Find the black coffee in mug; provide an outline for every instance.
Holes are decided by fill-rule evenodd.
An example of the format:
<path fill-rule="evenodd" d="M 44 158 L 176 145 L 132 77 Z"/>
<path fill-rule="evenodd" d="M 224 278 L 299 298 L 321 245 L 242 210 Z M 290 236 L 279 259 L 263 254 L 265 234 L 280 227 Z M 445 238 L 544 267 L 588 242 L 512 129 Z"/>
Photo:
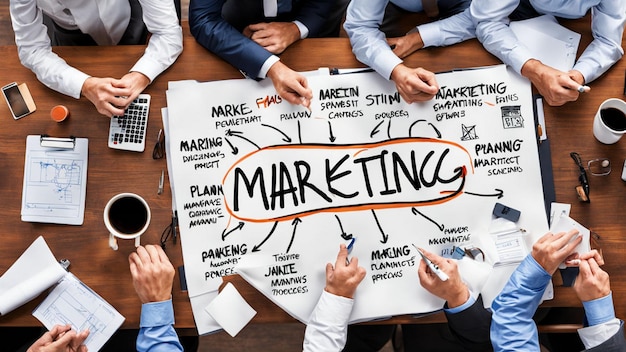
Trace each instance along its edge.
<path fill-rule="evenodd" d="M 626 115 L 620 110 L 616 108 L 611 107 L 605 108 L 600 110 L 600 115 L 603 122 L 606 126 L 615 131 L 619 132 L 626 131 Z"/>
<path fill-rule="evenodd" d="M 129 235 L 139 232 L 146 224 L 148 215 L 147 210 L 143 202 L 135 197 L 125 196 L 114 201 L 111 205 L 108 216 L 111 224 L 116 230 L 123 234 Z"/>

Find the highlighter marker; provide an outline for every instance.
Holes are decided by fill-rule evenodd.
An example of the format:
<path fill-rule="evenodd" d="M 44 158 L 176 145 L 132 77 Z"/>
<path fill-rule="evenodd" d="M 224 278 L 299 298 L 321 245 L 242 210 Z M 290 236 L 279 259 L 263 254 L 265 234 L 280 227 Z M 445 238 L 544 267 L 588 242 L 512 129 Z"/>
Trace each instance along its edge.
<path fill-rule="evenodd" d="M 447 281 L 449 278 L 447 274 L 439 269 L 439 267 L 426 257 L 423 253 L 418 247 L 413 244 L 412 244 L 416 249 L 421 256 L 422 258 L 430 269 L 432 271 L 436 274 L 441 281 Z"/>

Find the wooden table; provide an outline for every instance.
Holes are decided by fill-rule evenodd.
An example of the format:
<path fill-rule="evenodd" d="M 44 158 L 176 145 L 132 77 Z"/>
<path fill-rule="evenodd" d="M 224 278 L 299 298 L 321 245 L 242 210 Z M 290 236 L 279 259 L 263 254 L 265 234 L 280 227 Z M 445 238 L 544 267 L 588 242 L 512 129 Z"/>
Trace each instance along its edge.
<path fill-rule="evenodd" d="M 40 84 L 32 72 L 20 65 L 15 46 L 0 46 L 2 85 L 12 81 L 27 82 L 37 106 L 37 112 L 18 121 L 13 120 L 4 102 L 0 103 L 0 138 L 2 145 L 0 152 L 0 196 L 3 212 L 0 222 L 2 241 L 0 248 L 0 272 L 4 272 L 37 236 L 43 234 L 56 258 L 70 258 L 72 272 L 114 306 L 126 317 L 123 328 L 137 328 L 141 306 L 132 286 L 127 257 L 134 250 L 132 241 L 120 241 L 120 251 L 109 249 L 102 213 L 107 200 L 117 193 L 131 191 L 145 198 L 152 208 L 152 222 L 141 243 L 158 243 L 162 231 L 170 222 L 171 196 L 167 179 L 163 195 L 157 195 L 159 176 L 166 167 L 166 159 L 152 160 L 151 151 L 161 126 L 160 108 L 166 105 L 165 93 L 168 81 L 191 79 L 202 81 L 241 78 L 238 71 L 197 44 L 185 29 L 184 51 L 175 64 L 151 84 L 146 91 L 152 98 L 145 153 L 119 151 L 107 148 L 108 119 L 100 115 L 87 99 L 76 100 L 53 91 Z M 608 97 L 623 98 L 625 63 L 623 59 L 601 78 L 591 83 L 592 91 L 580 97 L 579 101 L 560 107 L 546 107 L 547 133 L 550 139 L 557 201 L 572 204 L 571 217 L 600 234 L 606 264 L 603 268 L 610 274 L 617 316 L 626 319 L 626 273 L 622 268 L 622 259 L 626 252 L 626 217 L 622 212 L 626 210 L 626 183 L 619 178 L 626 153 L 626 140 L 613 145 L 603 145 L 595 140 L 592 134 L 592 119 L 600 103 Z M 30 134 L 71 135 L 89 138 L 88 186 L 84 225 L 78 226 L 27 223 L 20 220 L 20 213 L 26 136 Z M 60 47 L 53 49 L 70 64 L 93 76 L 108 77 L 122 77 L 145 49 L 139 46 L 111 47 Z M 330 39 L 309 39 L 296 43 L 281 56 L 281 60 L 296 70 L 311 70 L 321 66 L 345 68 L 363 66 L 352 55 L 349 42 L 346 38 Z M 447 48 L 438 48 L 419 51 L 405 60 L 411 66 L 422 66 L 434 72 L 460 68 L 497 64 L 498 60 L 486 52 L 475 39 Z M 600 177 L 590 176 L 591 204 L 578 202 L 574 189 L 578 182 L 578 169 L 569 156 L 570 151 L 577 151 L 585 161 L 597 157 L 609 157 L 614 171 L 608 176 Z M 292 318 L 235 274 L 225 279 L 233 283 L 258 313 L 252 323 L 295 322 Z M 195 325 L 186 292 L 181 292 L 177 274 L 175 281 L 173 297 L 177 329 L 194 329 Z M 39 322 L 30 313 L 44 297 L 40 297 L 0 318 L 0 326 L 38 326 Z M 554 300 L 548 301 L 543 306 L 581 306 L 571 288 L 556 287 Z M 584 35 L 580 47 L 584 48 L 591 40 L 589 18 L 566 22 L 567 26 Z M 70 119 L 58 125 L 49 118 L 50 109 L 57 104 L 67 105 L 72 113 Z M 175 246 L 170 243 L 167 252 L 175 267 L 183 264 L 180 244 Z M 446 319 L 441 314 L 419 319 L 419 322 L 439 322 Z M 391 322 L 418 322 L 411 317 L 396 317 Z"/>

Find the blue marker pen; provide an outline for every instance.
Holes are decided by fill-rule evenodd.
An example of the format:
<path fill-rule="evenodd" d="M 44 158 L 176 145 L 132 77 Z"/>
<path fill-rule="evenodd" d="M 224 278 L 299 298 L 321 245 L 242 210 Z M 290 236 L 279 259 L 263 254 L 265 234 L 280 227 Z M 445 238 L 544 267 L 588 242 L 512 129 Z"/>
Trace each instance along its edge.
<path fill-rule="evenodd" d="M 354 243 L 356 239 L 357 238 L 353 237 L 352 238 L 350 242 L 347 247 L 348 255 L 351 253 Z M 346 265 L 348 265 L 350 264 L 350 260 L 347 256 L 346 261 Z"/>

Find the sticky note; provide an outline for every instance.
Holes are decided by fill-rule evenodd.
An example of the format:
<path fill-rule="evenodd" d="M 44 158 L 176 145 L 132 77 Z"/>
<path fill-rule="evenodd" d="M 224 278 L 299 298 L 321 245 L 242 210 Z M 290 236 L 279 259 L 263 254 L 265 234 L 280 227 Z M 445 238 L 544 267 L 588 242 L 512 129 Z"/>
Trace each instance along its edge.
<path fill-rule="evenodd" d="M 219 294 L 205 309 L 211 316 L 230 336 L 235 337 L 248 323 L 257 313 L 245 300 L 231 283 L 228 283 Z"/>

